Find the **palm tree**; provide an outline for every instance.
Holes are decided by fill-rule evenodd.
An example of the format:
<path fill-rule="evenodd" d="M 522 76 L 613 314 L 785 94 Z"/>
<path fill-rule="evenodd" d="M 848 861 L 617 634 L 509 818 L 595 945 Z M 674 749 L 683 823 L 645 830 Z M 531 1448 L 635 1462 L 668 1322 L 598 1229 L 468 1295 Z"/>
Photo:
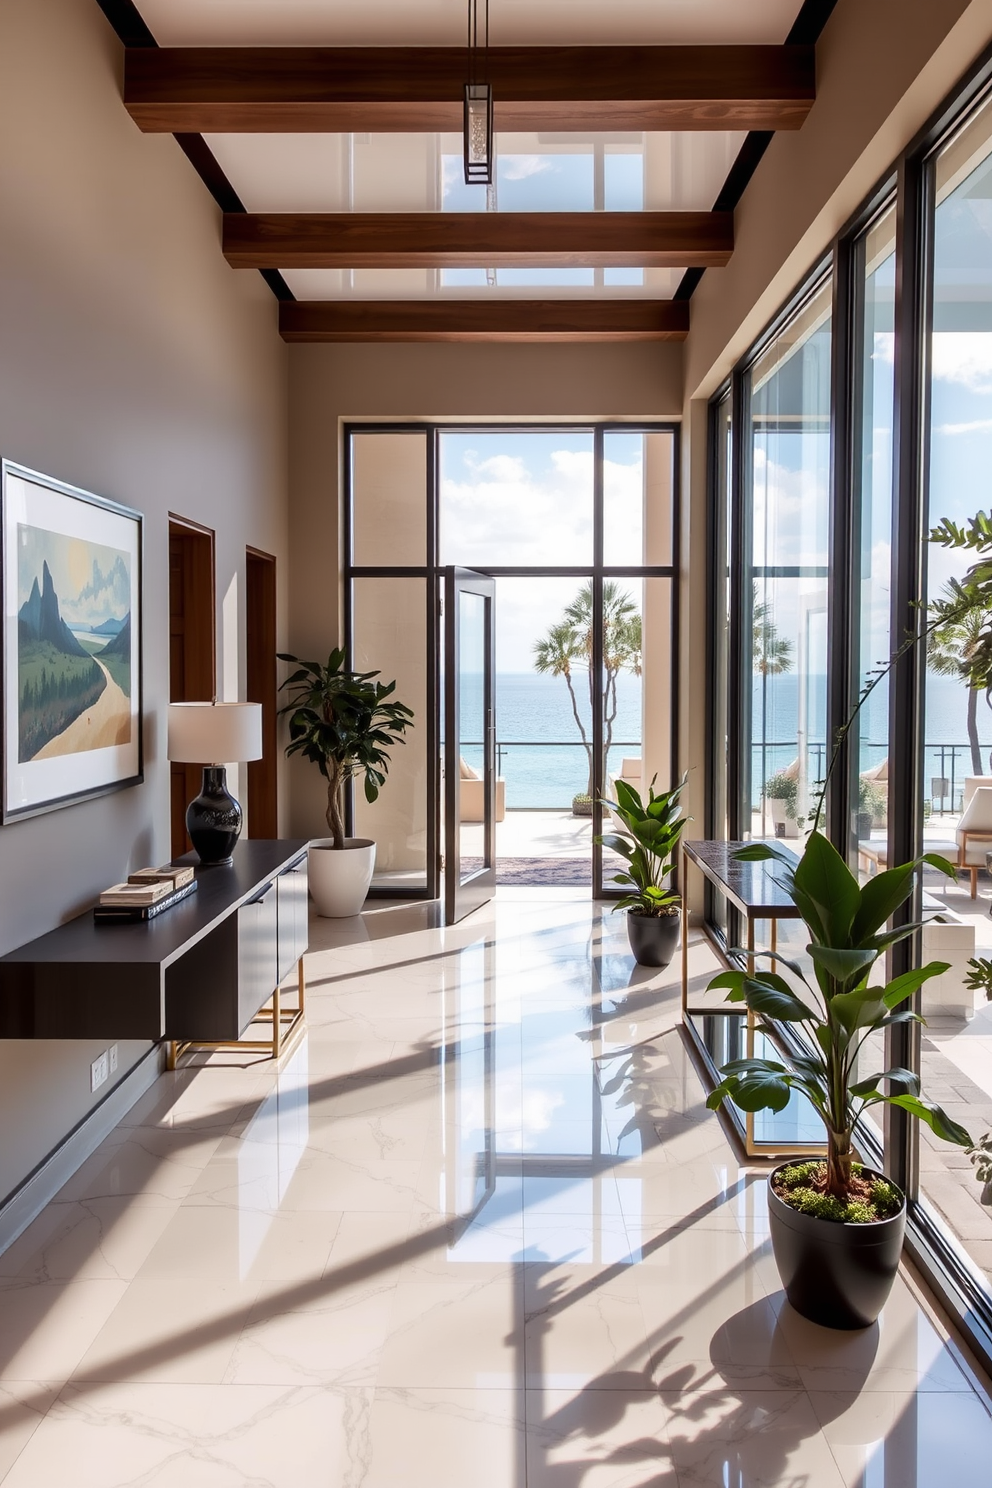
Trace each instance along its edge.
<path fill-rule="evenodd" d="M 977 652 L 992 613 L 976 605 L 962 613 L 960 596 L 951 583 L 946 583 L 938 599 L 929 604 L 929 613 L 934 620 L 939 620 L 942 614 L 953 614 L 954 618 L 935 626 L 930 632 L 927 644 L 927 662 L 929 669 L 938 675 L 957 678 L 965 683 L 968 689 L 967 724 L 973 774 L 983 774 L 977 710 L 979 694 L 985 689 L 985 680 L 977 671 Z"/>
<path fill-rule="evenodd" d="M 593 585 L 590 579 L 566 607 L 562 619 L 550 627 L 545 636 L 534 644 L 535 668 L 538 672 L 565 677 L 574 719 L 587 754 L 588 768 L 587 794 L 591 796 L 594 790 L 593 745 L 578 708 L 575 687 L 575 671 L 585 672 L 591 715 L 598 702 L 593 663 Z M 623 669 L 641 675 L 642 620 L 634 599 L 614 579 L 603 583 L 604 743 L 604 767 L 612 744 L 613 730 L 618 710 L 617 677 Z"/>
<path fill-rule="evenodd" d="M 780 674 L 789 671 L 792 665 L 792 641 L 779 636 L 776 625 L 771 617 L 771 607 L 767 600 L 758 600 L 758 587 L 756 582 L 753 586 L 752 621 L 752 654 L 754 671 L 764 676 Z"/>

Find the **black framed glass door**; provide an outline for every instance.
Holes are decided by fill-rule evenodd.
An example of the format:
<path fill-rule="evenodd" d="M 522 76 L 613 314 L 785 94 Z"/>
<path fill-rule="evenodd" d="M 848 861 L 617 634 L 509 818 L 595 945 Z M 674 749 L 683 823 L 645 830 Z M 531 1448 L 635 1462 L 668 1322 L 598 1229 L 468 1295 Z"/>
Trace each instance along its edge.
<path fill-rule="evenodd" d="M 442 572 L 443 673 L 442 757 L 444 777 L 444 890 L 445 924 L 454 924 L 493 897 L 496 885 L 495 830 L 495 580 L 466 569 L 447 567 Z"/>

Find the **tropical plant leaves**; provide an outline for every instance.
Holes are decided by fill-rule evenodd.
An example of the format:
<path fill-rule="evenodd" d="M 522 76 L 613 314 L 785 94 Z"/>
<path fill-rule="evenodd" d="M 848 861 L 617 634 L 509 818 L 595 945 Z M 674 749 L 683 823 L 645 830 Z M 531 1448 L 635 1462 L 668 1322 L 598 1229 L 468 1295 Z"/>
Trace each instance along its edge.
<path fill-rule="evenodd" d="M 881 1097 L 885 1103 L 900 1107 L 929 1126 L 939 1138 L 963 1147 L 972 1147 L 972 1139 L 966 1129 L 947 1115 L 940 1106 L 921 1097 L 907 1093 Z"/>
<path fill-rule="evenodd" d="M 924 967 L 908 971 L 890 981 L 883 990 L 882 995 L 886 1008 L 894 1009 L 903 1001 L 914 994 L 926 981 L 949 970 L 951 964 L 943 962 L 932 962 Z"/>

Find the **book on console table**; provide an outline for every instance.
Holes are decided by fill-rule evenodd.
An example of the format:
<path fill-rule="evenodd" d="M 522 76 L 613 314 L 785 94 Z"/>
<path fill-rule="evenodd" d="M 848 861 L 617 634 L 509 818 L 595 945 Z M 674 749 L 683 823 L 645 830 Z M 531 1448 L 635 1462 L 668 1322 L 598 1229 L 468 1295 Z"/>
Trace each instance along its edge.
<path fill-rule="evenodd" d="M 194 870 L 192 866 L 175 866 L 167 865 L 160 868 L 144 868 L 128 875 L 128 885 L 143 885 L 159 883 L 167 883 L 172 889 L 179 889 L 194 880 Z"/>
<path fill-rule="evenodd" d="M 142 886 L 130 886 L 137 891 L 129 896 L 122 892 L 124 885 L 106 893 L 112 897 L 101 895 L 101 901 L 93 910 L 94 920 L 99 923 L 115 922 L 120 923 L 132 922 L 152 919 L 192 895 L 198 888 L 197 882 L 194 878 L 177 889 L 170 889 L 168 882 L 164 886 L 164 893 L 149 898 L 148 890 Z"/>

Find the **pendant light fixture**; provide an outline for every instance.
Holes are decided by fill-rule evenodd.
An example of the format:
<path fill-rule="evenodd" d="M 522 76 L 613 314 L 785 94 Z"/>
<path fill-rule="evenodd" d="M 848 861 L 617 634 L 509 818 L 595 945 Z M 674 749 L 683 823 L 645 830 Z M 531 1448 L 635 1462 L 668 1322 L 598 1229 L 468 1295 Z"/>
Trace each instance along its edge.
<path fill-rule="evenodd" d="M 489 0 L 484 0 L 484 45 L 479 49 L 479 0 L 468 0 L 468 67 L 469 79 L 464 88 L 464 109 L 463 132 L 465 184 L 493 184 L 494 116 L 492 89 L 488 80 Z"/>

